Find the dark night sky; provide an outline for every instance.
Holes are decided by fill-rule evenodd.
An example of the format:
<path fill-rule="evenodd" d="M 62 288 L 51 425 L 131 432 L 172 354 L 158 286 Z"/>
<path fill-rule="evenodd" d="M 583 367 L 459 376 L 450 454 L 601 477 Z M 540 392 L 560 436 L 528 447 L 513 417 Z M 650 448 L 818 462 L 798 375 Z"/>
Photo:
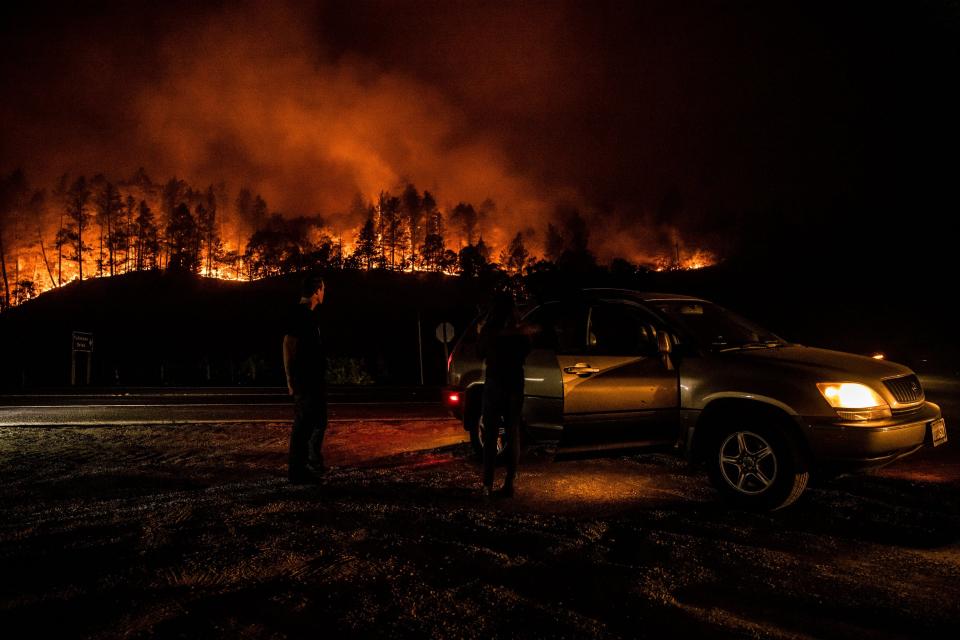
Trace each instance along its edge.
<path fill-rule="evenodd" d="M 724 251 L 790 246 L 808 252 L 856 247 L 849 255 L 893 263 L 890 253 L 910 220 L 916 229 L 910 252 L 927 242 L 942 250 L 947 234 L 935 215 L 957 213 L 960 8 L 955 2 L 822 3 L 818 2 L 326 2 L 307 5 L 156 3 L 33 4 L 25 14 L 3 9 L 0 168 L 23 166 L 41 183 L 64 171 L 126 175 L 142 164 L 158 179 L 175 174 L 199 183 L 223 179 L 251 184 L 283 212 L 344 211 L 355 193 L 372 194 L 406 180 L 436 191 L 442 204 L 493 197 L 499 206 L 494 222 L 508 233 L 528 225 L 538 228 L 558 203 L 577 205 L 595 222 L 594 243 L 601 254 L 656 252 L 676 231 L 685 242 Z"/>

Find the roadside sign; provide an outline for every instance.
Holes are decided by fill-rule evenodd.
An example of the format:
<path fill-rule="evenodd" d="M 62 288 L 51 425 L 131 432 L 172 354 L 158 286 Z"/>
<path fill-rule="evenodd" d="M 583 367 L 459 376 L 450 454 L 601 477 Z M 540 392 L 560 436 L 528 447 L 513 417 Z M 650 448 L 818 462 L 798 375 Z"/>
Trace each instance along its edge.
<path fill-rule="evenodd" d="M 443 343 L 448 343 L 452 341 L 454 337 L 454 328 L 452 324 L 448 322 L 444 322 L 437 326 L 435 334 L 437 339 Z"/>
<path fill-rule="evenodd" d="M 72 334 L 72 350 L 76 352 L 92 352 L 93 344 L 93 333 L 74 331 Z"/>
<path fill-rule="evenodd" d="M 81 384 L 90 384 L 92 373 L 93 334 L 88 332 L 72 331 L 71 366 L 71 385 L 76 385 L 78 382 L 78 378 L 82 376 Z M 81 362 L 78 362 L 78 354 L 85 354 L 80 357 Z M 82 375 L 77 375 L 79 370 Z M 82 365 L 85 360 L 85 366 Z"/>

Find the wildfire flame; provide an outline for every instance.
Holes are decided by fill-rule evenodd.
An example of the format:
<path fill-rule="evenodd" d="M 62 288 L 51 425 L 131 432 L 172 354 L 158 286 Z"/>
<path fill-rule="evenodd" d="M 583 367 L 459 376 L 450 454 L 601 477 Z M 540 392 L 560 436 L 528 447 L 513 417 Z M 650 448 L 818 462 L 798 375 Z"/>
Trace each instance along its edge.
<path fill-rule="evenodd" d="M 25 194 L 2 230 L 4 281 L 3 300 L 9 287 L 9 306 L 15 306 L 44 292 L 81 279 L 125 274 L 133 271 L 170 268 L 176 241 L 176 214 L 191 223 L 197 247 L 189 270 L 210 278 L 238 281 L 274 275 L 282 271 L 257 270 L 251 247 L 258 232 L 300 220 L 307 230 L 301 236 L 308 247 L 326 247 L 326 265 L 369 269 L 370 263 L 349 263 L 348 258 L 359 255 L 363 228 L 377 218 L 371 242 L 378 247 L 388 246 L 383 214 L 372 202 L 364 203 L 367 220 L 349 225 L 347 215 L 333 215 L 337 228 L 320 217 L 292 219 L 268 213 L 265 201 L 248 193 L 232 199 L 223 186 L 201 193 L 174 179 L 165 185 L 152 184 L 145 176 L 114 186 L 98 175 L 99 181 L 89 188 L 88 201 L 75 206 L 72 223 L 68 213 L 72 205 L 63 184 L 42 202 L 38 192 Z M 430 271 L 453 275 L 459 272 L 455 257 L 467 245 L 483 246 L 486 260 L 516 274 L 537 261 L 544 240 L 528 228 L 524 234 L 483 219 L 471 206 L 457 205 L 470 214 L 441 210 L 432 203 L 433 233 L 447 231 L 439 246 L 447 259 L 427 265 L 424 250 L 428 221 L 394 223 L 404 227 L 405 239 L 393 238 L 392 250 L 381 249 L 378 265 L 398 271 Z M 706 249 L 681 250 L 678 242 L 672 256 L 661 256 L 648 266 L 657 271 L 699 269 L 717 263 L 716 257 Z M 133 230 L 142 215 L 153 216 L 155 243 L 149 261 Z M 77 261 L 76 206 L 85 213 L 81 257 Z M 115 190 L 115 204 L 106 216 L 103 194 Z M 251 219 L 247 200 L 257 203 L 259 217 Z M 518 241 L 521 247 L 519 260 L 508 257 Z"/>
<path fill-rule="evenodd" d="M 661 256 L 655 261 L 654 270 L 659 272 L 675 270 L 696 270 L 705 268 L 716 264 L 718 261 L 716 257 L 712 252 L 702 249 L 697 249 L 688 255 L 681 255 L 679 259 L 676 256 L 670 257 Z"/>

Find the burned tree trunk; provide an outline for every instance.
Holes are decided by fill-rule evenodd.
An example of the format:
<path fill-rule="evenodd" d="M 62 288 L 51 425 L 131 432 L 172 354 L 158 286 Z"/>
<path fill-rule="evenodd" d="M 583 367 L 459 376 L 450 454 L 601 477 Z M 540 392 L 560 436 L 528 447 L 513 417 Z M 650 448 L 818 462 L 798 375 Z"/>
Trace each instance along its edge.
<path fill-rule="evenodd" d="M 41 253 L 42 260 L 50 278 L 52 287 L 58 287 L 57 282 L 53 274 L 45 252 L 45 248 L 41 231 L 38 226 L 38 242 Z"/>
<path fill-rule="evenodd" d="M 61 211 L 57 237 L 58 260 L 57 265 L 58 269 L 57 280 L 57 287 L 62 286 L 62 267 L 63 245 L 63 214 Z"/>
<path fill-rule="evenodd" d="M 0 228 L 0 271 L 2 271 L 2 275 L 4 287 L 4 294 L 3 303 L 0 307 L 0 309 L 4 309 L 10 307 L 10 290 L 6 265 L 3 234 L 2 228 Z"/>

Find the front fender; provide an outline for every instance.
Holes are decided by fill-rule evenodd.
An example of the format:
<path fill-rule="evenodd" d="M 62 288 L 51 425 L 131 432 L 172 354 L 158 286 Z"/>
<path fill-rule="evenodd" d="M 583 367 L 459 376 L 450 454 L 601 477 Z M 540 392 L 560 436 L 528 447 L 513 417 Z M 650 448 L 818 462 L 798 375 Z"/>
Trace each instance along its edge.
<path fill-rule="evenodd" d="M 799 417 L 800 414 L 791 406 L 775 398 L 761 394 L 742 391 L 723 391 L 710 394 L 702 398 L 703 408 L 708 407 L 711 402 L 722 399 L 730 399 L 747 400 L 757 402 L 775 407 L 780 410 L 789 415 Z"/>
<path fill-rule="evenodd" d="M 717 399 L 732 399 L 753 401 L 776 408 L 790 416 L 822 416 L 827 419 L 835 416 L 834 412 L 822 397 L 816 387 L 816 380 L 804 373 L 779 367 L 775 363 L 753 362 L 748 363 L 729 358 L 707 356 L 700 358 L 685 358 L 681 370 L 681 409 L 702 410 Z"/>

